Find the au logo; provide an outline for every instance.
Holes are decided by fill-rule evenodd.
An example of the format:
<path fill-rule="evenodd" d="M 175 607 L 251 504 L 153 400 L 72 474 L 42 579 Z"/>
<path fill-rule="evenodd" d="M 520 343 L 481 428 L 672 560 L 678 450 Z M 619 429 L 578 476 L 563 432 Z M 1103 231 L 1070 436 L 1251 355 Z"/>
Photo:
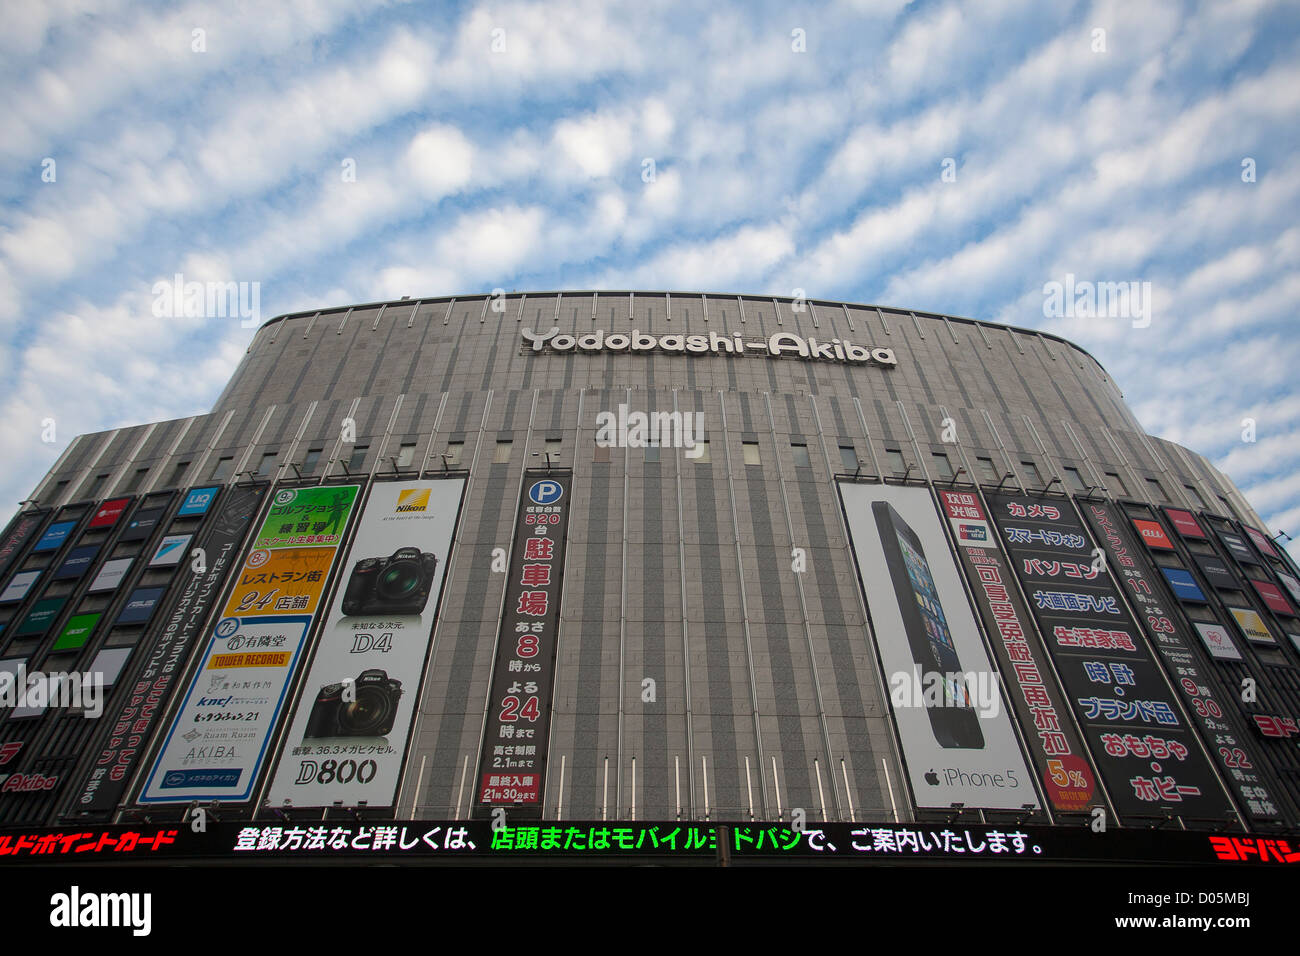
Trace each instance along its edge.
<path fill-rule="evenodd" d="M 413 489 L 400 491 L 395 511 L 396 513 L 423 512 L 427 510 L 431 489 L 426 488 L 422 489 Z"/>

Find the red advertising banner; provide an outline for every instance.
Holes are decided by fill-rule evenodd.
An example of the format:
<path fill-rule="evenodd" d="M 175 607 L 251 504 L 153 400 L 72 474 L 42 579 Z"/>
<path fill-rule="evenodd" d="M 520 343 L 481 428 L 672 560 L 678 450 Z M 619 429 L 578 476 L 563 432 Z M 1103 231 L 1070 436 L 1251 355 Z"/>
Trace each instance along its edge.
<path fill-rule="evenodd" d="M 1157 522 L 1138 519 L 1133 519 L 1133 525 L 1137 530 L 1143 543 L 1148 547 L 1173 550 L 1173 545 L 1161 527 Z"/>
<path fill-rule="evenodd" d="M 1266 605 L 1275 612 L 1292 617 L 1297 616 L 1295 611 L 1277 586 L 1271 582 L 1251 579 L 1250 582 Z"/>
<path fill-rule="evenodd" d="M 1164 512 L 1180 535 L 1189 538 L 1205 538 L 1206 534 L 1201 528 L 1194 515 L 1185 510 L 1165 508 Z"/>
<path fill-rule="evenodd" d="M 1265 555 L 1274 558 L 1280 558 L 1271 540 L 1265 535 L 1253 528 L 1246 526 L 1244 529 L 1258 549 Z"/>
<path fill-rule="evenodd" d="M 120 498 L 104 501 L 98 508 L 88 524 L 88 528 L 110 527 L 115 524 L 130 503 L 131 498 Z"/>

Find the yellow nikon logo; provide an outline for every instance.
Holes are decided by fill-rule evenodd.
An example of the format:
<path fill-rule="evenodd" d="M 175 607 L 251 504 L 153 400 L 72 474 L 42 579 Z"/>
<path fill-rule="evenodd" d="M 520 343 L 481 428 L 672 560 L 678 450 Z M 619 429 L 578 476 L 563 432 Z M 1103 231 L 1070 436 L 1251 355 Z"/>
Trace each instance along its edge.
<path fill-rule="evenodd" d="M 427 510 L 430 494 L 430 488 L 405 490 L 400 492 L 395 511 L 399 513 L 408 512 L 422 512 Z"/>

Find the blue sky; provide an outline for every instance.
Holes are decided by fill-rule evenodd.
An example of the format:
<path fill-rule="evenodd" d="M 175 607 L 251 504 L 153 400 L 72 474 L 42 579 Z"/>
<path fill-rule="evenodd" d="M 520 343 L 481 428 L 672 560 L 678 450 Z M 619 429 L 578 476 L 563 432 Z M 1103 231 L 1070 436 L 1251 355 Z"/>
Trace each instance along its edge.
<path fill-rule="evenodd" d="M 1260 0 L 1221 3 L 843 0 L 819 4 L 525 2 L 433 5 L 365 0 L 151 4 L 57 0 L 8 6 L 0 53 L 0 339 L 6 375 L 0 433 L 8 458 L 0 502 L 25 498 L 75 434 L 206 412 L 240 359 L 252 333 L 236 318 L 154 317 L 154 284 L 172 278 L 259 283 L 261 318 L 322 305 L 510 289 L 700 289 L 835 298 L 981 318 L 1053 331 L 1085 347 L 1110 371 L 1148 431 L 1203 452 L 1236 481 L 1272 529 L 1300 535 L 1300 320 L 1300 7 Z M 1104 316 L 1046 317 L 1044 284 L 1075 280 L 1151 283 L 1150 324 Z"/>

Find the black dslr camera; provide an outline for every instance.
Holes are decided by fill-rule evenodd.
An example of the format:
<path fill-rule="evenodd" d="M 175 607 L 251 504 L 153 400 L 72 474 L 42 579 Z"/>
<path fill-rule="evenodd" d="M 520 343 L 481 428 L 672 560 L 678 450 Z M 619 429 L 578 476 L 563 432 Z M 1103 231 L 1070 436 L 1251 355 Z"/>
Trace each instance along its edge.
<path fill-rule="evenodd" d="M 304 732 L 304 738 L 358 737 L 383 737 L 392 730 L 401 693 L 401 682 L 388 677 L 385 671 L 378 669 L 367 669 L 356 678 L 351 700 L 344 700 L 344 691 L 349 682 L 339 682 L 326 685 L 320 689 Z"/>
<path fill-rule="evenodd" d="M 362 559 L 355 564 L 343 596 L 342 613 L 347 616 L 390 614 L 421 614 L 427 602 L 437 567 L 437 556 L 414 547 L 404 547 L 396 550 L 391 557 Z"/>

